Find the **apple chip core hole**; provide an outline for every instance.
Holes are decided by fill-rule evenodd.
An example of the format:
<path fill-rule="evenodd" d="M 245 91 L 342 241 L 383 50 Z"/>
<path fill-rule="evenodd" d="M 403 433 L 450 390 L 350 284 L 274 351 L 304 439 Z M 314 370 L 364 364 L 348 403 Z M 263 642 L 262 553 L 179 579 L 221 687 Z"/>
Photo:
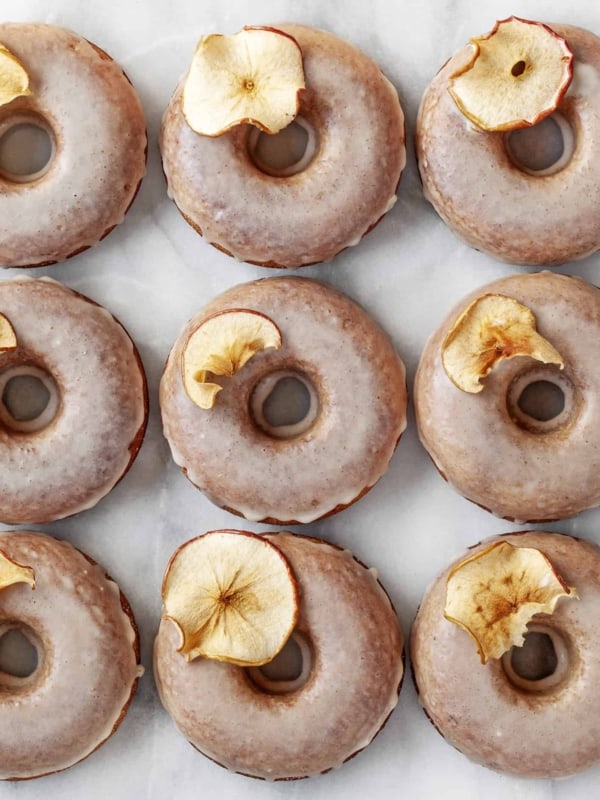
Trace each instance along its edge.
<path fill-rule="evenodd" d="M 303 171 L 307 168 L 313 159 L 317 148 L 317 139 L 314 127 L 301 117 L 297 118 L 277 134 L 268 134 L 253 126 L 250 132 L 248 140 L 248 152 L 252 161 L 259 170 L 274 177 L 287 177 Z"/>
<path fill-rule="evenodd" d="M 319 412 L 319 402 L 317 393 L 312 383 L 305 375 L 291 371 L 278 371 L 267 375 L 260 380 L 255 387 L 250 400 L 250 408 L 252 416 L 259 428 L 272 437 L 283 439 L 295 438 L 305 432 L 314 424 Z"/>
<path fill-rule="evenodd" d="M 517 688 L 530 692 L 543 692 L 551 689 L 560 683 L 566 678 L 569 668 L 569 655 L 567 646 L 565 641 L 558 631 L 542 625 L 532 624 L 525 635 L 523 646 L 512 648 L 502 656 L 502 666 L 506 675 L 511 683 Z"/>
<path fill-rule="evenodd" d="M 560 112 L 555 112 L 534 126 L 521 128 L 511 131 L 505 135 L 505 148 L 510 159 L 515 166 L 530 175 L 541 177 L 552 175 L 561 171 L 570 161 L 575 148 L 575 142 L 573 130 L 564 116 Z"/>
<path fill-rule="evenodd" d="M 519 375 L 513 381 L 508 391 L 507 404 L 509 414 L 515 423 L 526 430 L 536 433 L 544 433 L 556 430 L 564 425 L 573 417 L 575 402 L 573 386 L 569 378 L 557 369 L 549 365 L 545 367 L 535 368 Z"/>
<path fill-rule="evenodd" d="M 269 693 L 281 694 L 296 691 L 306 684 L 312 668 L 312 655 L 307 640 L 300 634 L 294 631 L 279 654 L 270 662 L 259 667 L 248 668 L 248 673 L 251 680 L 258 688 Z"/>
<path fill-rule="evenodd" d="M 9 627 L 4 633 L 0 633 L 0 673 L 13 678 L 21 679 L 29 677 L 37 670 L 39 661 L 38 650 L 27 632 L 17 627 Z"/>
<path fill-rule="evenodd" d="M 35 181 L 44 175 L 50 167 L 55 153 L 55 142 L 51 130 L 43 121 L 26 117 L 21 117 L 6 122 L 0 126 L 0 176 L 9 181 L 16 183 L 26 183 Z"/>
<path fill-rule="evenodd" d="M 57 386 L 51 375 L 41 368 L 30 365 L 22 365 L 5 370 L 0 375 L 0 420 L 7 428 L 19 432 L 36 432 L 47 427 L 55 417 L 59 407 L 60 399 Z"/>

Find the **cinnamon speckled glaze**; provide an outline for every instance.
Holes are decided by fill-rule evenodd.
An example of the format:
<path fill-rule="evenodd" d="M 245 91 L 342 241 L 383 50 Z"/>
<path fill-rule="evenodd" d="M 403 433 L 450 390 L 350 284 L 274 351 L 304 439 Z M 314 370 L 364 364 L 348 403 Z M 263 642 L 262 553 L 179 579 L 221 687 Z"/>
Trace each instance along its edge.
<path fill-rule="evenodd" d="M 551 28 L 566 39 L 575 56 L 573 80 L 558 110 L 574 134 L 574 152 L 567 164 L 555 174 L 543 176 L 530 175 L 513 164 L 506 150 L 506 134 L 485 132 L 475 127 L 459 110 L 448 91 L 450 76 L 469 60 L 472 51 L 470 46 L 463 48 L 444 65 L 424 94 L 417 119 L 416 149 L 425 194 L 443 220 L 469 245 L 508 263 L 551 266 L 588 256 L 600 248 L 600 181 L 597 174 L 600 161 L 600 39 L 588 31 L 569 25 L 551 24 Z"/>
<path fill-rule="evenodd" d="M 47 170 L 23 184 L 0 172 L 0 267 L 39 266 L 61 261 L 97 243 L 122 221 L 135 196 L 145 171 L 147 142 L 143 110 L 138 96 L 119 66 L 102 50 L 71 31 L 51 25 L 32 23 L 0 23 L 0 42 L 20 60 L 29 75 L 31 94 L 0 107 L 0 136 L 18 123 L 34 123 L 48 130 L 54 143 L 54 152 Z"/>
<path fill-rule="evenodd" d="M 23 369 L 26 374 L 39 370 L 53 381 L 58 399 L 56 415 L 38 431 L 14 430 L 1 400 L 0 420 L 0 521 L 13 524 L 46 522 L 77 513 L 93 506 L 108 493 L 128 470 L 141 445 L 146 425 L 148 404 L 145 374 L 135 346 L 123 328 L 107 310 L 56 281 L 46 278 L 20 277 L 0 282 L 0 312 L 8 318 L 15 331 L 18 345 L 16 350 L 0 352 L 0 384 Z"/>
<path fill-rule="evenodd" d="M 417 371 L 414 390 L 415 411 L 420 438 L 443 477 L 464 496 L 501 517 L 515 521 L 547 521 L 569 517 L 600 504 L 600 373 L 597 350 L 600 315 L 600 290 L 581 279 L 547 272 L 515 275 L 495 281 L 470 294 L 453 309 L 427 343 Z M 447 376 L 441 362 L 441 344 L 458 317 L 475 298 L 486 293 L 497 293 L 517 299 L 534 312 L 539 333 L 551 342 L 564 359 L 564 370 L 522 356 L 501 362 L 483 381 L 484 389 L 478 394 L 467 394 L 456 387 Z M 554 384 L 564 394 L 564 411 L 546 422 L 537 421 L 520 410 L 517 401 L 522 390 L 540 380 Z"/>
<path fill-rule="evenodd" d="M 465 630 L 444 618 L 446 581 L 453 564 L 438 577 L 425 595 L 413 626 L 410 640 L 412 665 L 420 700 L 431 721 L 447 741 L 473 760 L 495 770 L 532 778 L 553 778 L 564 777 L 589 768 L 600 761 L 600 695 L 597 690 L 600 680 L 600 551 L 596 545 L 564 535 L 541 532 L 525 532 L 492 538 L 463 554 L 455 563 L 498 540 L 504 540 L 516 546 L 537 548 L 544 553 L 568 585 L 576 588 L 579 599 L 561 599 L 552 615 L 537 614 L 528 627 L 550 637 L 558 645 L 560 680 L 543 679 L 537 689 L 517 685 L 509 679 L 501 660 L 495 659 L 482 666 L 474 642 Z"/>
<path fill-rule="evenodd" d="M 0 780 L 20 780 L 38 777 L 70 767 L 89 755 L 112 735 L 121 722 L 131 701 L 141 674 L 137 628 L 129 605 L 117 586 L 95 562 L 69 544 L 38 532 L 0 532 L 0 550 L 14 560 L 35 570 L 35 589 L 24 583 L 14 584 L 0 591 L 0 636 L 13 629 L 20 631 L 37 650 L 38 666 L 29 677 L 16 677 L 0 671 Z"/>
<path fill-rule="evenodd" d="M 234 665 L 200 658 L 188 663 L 177 650 L 179 636 L 172 622 L 162 619 L 155 644 L 155 674 L 162 702 L 185 737 L 204 754 L 229 769 L 251 776 L 271 780 L 309 777 L 335 768 L 367 746 L 384 724 L 397 702 L 403 674 L 403 636 L 390 600 L 372 570 L 367 569 L 347 551 L 316 539 L 281 532 L 265 536 L 284 553 L 299 584 L 300 609 L 295 632 L 307 642 L 313 663 L 305 684 L 291 692 L 275 694 L 260 689 L 250 678 L 248 670 Z"/>
<path fill-rule="evenodd" d="M 396 91 L 374 62 L 354 46 L 324 31 L 294 23 L 275 26 L 293 36 L 301 46 L 307 89 L 301 94 L 299 114 L 317 133 L 317 152 L 306 169 L 288 177 L 272 177 L 258 169 L 248 153 L 248 139 L 252 126 L 242 125 L 215 139 L 198 135 L 188 125 L 182 113 L 182 83 L 177 87 L 163 120 L 160 143 L 169 193 L 188 222 L 211 243 L 236 258 L 265 266 L 298 267 L 332 259 L 338 252 L 357 243 L 395 203 L 398 184 L 405 164 L 404 119 Z"/>
<path fill-rule="evenodd" d="M 170 353 L 161 382 L 160 399 L 164 431 L 174 459 L 188 477 L 211 501 L 251 520 L 286 524 L 310 522 L 339 510 L 358 499 L 384 474 L 406 424 L 405 369 L 389 338 L 362 308 L 340 292 L 319 282 L 301 278 L 284 277 L 265 279 L 236 286 L 216 298 L 185 326 Z M 282 333 L 282 347 L 258 352 L 234 377 L 221 380 L 223 388 L 211 410 L 200 409 L 189 399 L 184 388 L 181 369 L 182 353 L 191 333 L 206 318 L 230 308 L 252 309 L 270 318 Z M 315 388 L 317 415 L 308 429 L 289 438 L 276 438 L 260 427 L 250 409 L 255 389 L 271 376 L 286 372 L 304 378 Z"/>

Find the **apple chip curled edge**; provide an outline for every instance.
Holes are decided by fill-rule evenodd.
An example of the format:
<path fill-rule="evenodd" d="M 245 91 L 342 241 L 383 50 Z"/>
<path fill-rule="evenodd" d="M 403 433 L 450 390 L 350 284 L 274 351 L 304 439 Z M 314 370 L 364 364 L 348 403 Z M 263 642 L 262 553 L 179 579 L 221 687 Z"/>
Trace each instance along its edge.
<path fill-rule="evenodd" d="M 239 371 L 256 353 L 269 348 L 279 349 L 282 343 L 281 334 L 274 322 L 260 312 L 244 309 L 228 309 L 205 319 L 191 334 L 183 350 L 181 365 L 184 388 L 189 398 L 202 409 L 209 409 L 214 406 L 217 394 L 223 387 L 210 379 L 210 375 L 230 377 Z"/>
<path fill-rule="evenodd" d="M 246 531 L 218 530 L 209 532 L 182 545 L 172 558 L 167 568 L 162 589 L 165 616 L 175 624 L 182 636 L 179 649 L 187 661 L 202 657 L 244 666 L 260 666 L 272 660 L 285 645 L 296 624 L 298 613 L 298 589 L 292 570 L 282 552 L 266 538 Z"/>
<path fill-rule="evenodd" d="M 33 568 L 21 564 L 15 561 L 0 549 L 0 590 L 17 583 L 28 583 L 33 590 L 35 587 L 35 576 Z"/>
<path fill-rule="evenodd" d="M 8 318 L 0 312 L 0 352 L 14 350 L 17 346 L 17 340 L 15 332 Z"/>
<path fill-rule="evenodd" d="M 488 34 L 472 39 L 472 58 L 451 77 L 449 91 L 460 111 L 479 128 L 485 131 L 506 131 L 536 125 L 558 108 L 571 82 L 573 73 L 573 54 L 565 40 L 545 24 L 512 16 L 498 22 Z"/>
<path fill-rule="evenodd" d="M 499 362 L 518 356 L 527 356 L 544 363 L 556 364 L 562 369 L 565 363 L 557 350 L 537 332 L 535 315 L 529 308 L 512 297 L 495 294 L 485 294 L 475 299 L 458 318 L 444 339 L 441 349 L 442 364 L 447 375 L 458 388 L 469 393 L 480 393 L 484 387 L 480 381 L 487 376 Z"/>
<path fill-rule="evenodd" d="M 536 613 L 552 614 L 559 599 L 563 597 L 578 598 L 575 588 L 567 586 L 543 552 L 537 549 L 514 546 L 504 540 L 494 543 L 459 563 L 451 571 L 447 580 L 444 616 L 467 632 L 475 642 L 482 664 L 486 664 L 489 659 L 497 659 L 514 646 L 522 646 L 528 623 Z"/>
<path fill-rule="evenodd" d="M 212 34 L 201 39 L 198 44 L 183 89 L 182 106 L 183 114 L 191 128 L 199 134 L 212 137 L 221 135 L 237 125 L 249 122 L 269 134 L 277 133 L 291 123 L 298 113 L 300 92 L 305 88 L 302 54 L 299 44 L 292 36 L 275 28 L 249 26 L 230 36 Z"/>
<path fill-rule="evenodd" d="M 30 94 L 29 85 L 29 77 L 23 65 L 13 53 L 0 43 L 0 106 L 8 104 L 18 97 L 22 96 L 26 96 Z"/>

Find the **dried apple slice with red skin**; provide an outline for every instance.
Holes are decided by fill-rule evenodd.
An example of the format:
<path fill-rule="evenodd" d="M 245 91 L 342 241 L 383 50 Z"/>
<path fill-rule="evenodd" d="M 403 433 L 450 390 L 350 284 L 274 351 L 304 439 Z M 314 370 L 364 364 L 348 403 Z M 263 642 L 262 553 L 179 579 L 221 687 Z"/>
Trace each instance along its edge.
<path fill-rule="evenodd" d="M 488 34 L 471 40 L 473 51 L 471 59 L 451 76 L 449 91 L 461 112 L 478 127 L 485 131 L 507 131 L 535 125 L 555 111 L 560 104 L 571 82 L 573 73 L 573 54 L 565 40 L 545 24 L 513 16 L 498 22 Z"/>
<path fill-rule="evenodd" d="M 33 568 L 19 563 L 14 560 L 9 556 L 4 551 L 0 550 L 0 590 L 18 583 L 28 583 L 33 590 L 35 587 L 35 574 Z"/>
<path fill-rule="evenodd" d="M 191 333 L 183 350 L 181 358 L 182 377 L 186 393 L 191 400 L 202 409 L 209 409 L 214 406 L 218 392 L 223 388 L 220 384 L 213 382 L 210 376 L 232 377 L 257 353 L 268 348 L 280 349 L 282 343 L 281 334 L 276 324 L 262 313 L 248 309 L 228 309 L 207 318 Z"/>
<path fill-rule="evenodd" d="M 525 355 L 544 363 L 557 364 L 561 370 L 565 364 L 557 350 L 537 332 L 535 315 L 529 308 L 512 297 L 489 293 L 476 298 L 457 319 L 442 343 L 441 356 L 444 369 L 451 381 L 460 389 L 469 393 L 480 393 L 485 386 L 480 382 L 503 360 Z"/>
<path fill-rule="evenodd" d="M 517 547 L 505 541 L 497 541 L 462 561 L 451 570 L 447 578 L 444 616 L 467 632 L 475 642 L 482 664 L 486 664 L 489 659 L 497 659 L 514 646 L 523 646 L 527 625 L 536 614 L 552 614 L 559 599 L 565 597 L 577 600 L 577 593 L 574 587 L 569 587 L 542 551 L 534 548 Z"/>
<path fill-rule="evenodd" d="M 167 568 L 162 589 L 165 616 L 175 624 L 181 635 L 180 651 L 187 661 L 202 657 L 244 666 L 260 666 L 272 660 L 284 646 L 296 625 L 298 614 L 298 587 L 289 563 L 279 548 L 261 536 L 243 531 L 222 530 L 209 532 L 182 545 L 172 558 Z"/>
<path fill-rule="evenodd" d="M 300 92 L 305 88 L 302 54 L 299 44 L 291 35 L 272 27 L 248 26 L 239 32 L 230 36 L 215 34 L 202 38 L 198 44 L 184 85 L 182 103 L 183 114 L 191 128 L 198 133 L 210 137 L 220 136 L 235 126 L 246 123 L 252 124 L 269 134 L 277 133 L 291 123 L 298 113 Z"/>

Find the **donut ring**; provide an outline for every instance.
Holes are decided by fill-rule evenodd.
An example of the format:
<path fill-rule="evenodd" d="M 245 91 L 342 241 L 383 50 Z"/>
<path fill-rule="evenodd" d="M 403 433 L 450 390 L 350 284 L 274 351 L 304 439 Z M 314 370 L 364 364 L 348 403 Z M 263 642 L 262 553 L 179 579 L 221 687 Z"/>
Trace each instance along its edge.
<path fill-rule="evenodd" d="M 383 475 L 406 424 L 405 370 L 388 337 L 358 305 L 332 288 L 313 280 L 283 277 L 260 280 L 235 287 L 218 296 L 185 326 L 169 355 L 161 383 L 160 400 L 164 431 L 174 459 L 189 479 L 215 503 L 250 520 L 286 524 L 310 522 L 344 508 L 362 496 Z M 207 411 L 198 408 L 186 395 L 181 374 L 182 353 L 190 335 L 203 320 L 227 308 L 252 309 L 270 318 L 282 332 L 282 348 L 258 353 L 236 375 L 224 382 L 215 407 Z M 302 424 L 290 431 L 261 426 L 260 407 L 274 380 L 291 374 L 304 384 L 312 398 L 312 406 Z"/>
<path fill-rule="evenodd" d="M 471 759 L 492 769 L 532 778 L 560 778 L 586 769 L 600 761 L 600 697 L 595 689 L 600 679 L 600 630 L 597 623 L 600 612 L 600 549 L 591 543 L 559 534 L 540 532 L 525 532 L 494 537 L 468 551 L 469 555 L 497 540 L 504 540 L 516 546 L 537 548 L 545 554 L 568 585 L 576 587 L 580 600 L 559 601 L 553 614 L 536 616 L 528 629 L 550 637 L 557 659 L 555 673 L 539 681 L 514 680 L 508 655 L 482 665 L 474 643 L 465 631 L 444 618 L 446 580 L 452 565 L 440 575 L 426 593 L 412 629 L 410 641 L 412 666 L 421 704 L 434 725 L 451 744 Z"/>
<path fill-rule="evenodd" d="M 448 90 L 450 76 L 469 60 L 471 47 L 464 47 L 443 66 L 424 94 L 418 115 L 416 133 L 416 150 L 425 195 L 445 223 L 469 245 L 502 261 L 517 264 L 551 266 L 586 257 L 600 248 L 600 230 L 597 221 L 600 210 L 600 185 L 597 166 L 600 162 L 600 95 L 597 89 L 600 78 L 600 39 L 588 31 L 570 25 L 552 24 L 552 29 L 566 39 L 575 56 L 573 81 L 557 111 L 551 116 L 563 134 L 564 156 L 549 172 L 528 173 L 513 162 L 506 134 L 484 132 L 478 129 L 459 111 Z"/>
<path fill-rule="evenodd" d="M 0 520 L 12 524 L 45 522 L 71 515 L 92 507 L 109 492 L 127 471 L 138 453 L 145 432 L 148 405 L 145 375 L 135 346 L 123 328 L 108 311 L 87 298 L 52 280 L 19 277 L 0 282 L 0 308 L 15 330 L 18 345 L 16 350 L 0 352 L 0 457 L 4 467 L 0 472 Z M 49 391 L 50 399 L 45 411 L 30 422 L 17 420 L 8 405 L 7 390 L 9 381 L 24 374 L 40 379 Z"/>
<path fill-rule="evenodd" d="M 138 96 L 119 66 L 98 47 L 72 32 L 55 26 L 33 23 L 0 23 L 0 42 L 21 61 L 29 75 L 31 94 L 0 107 L 0 139 L 19 124 L 32 124 L 45 130 L 50 136 L 53 152 L 47 167 L 34 175 L 21 177 L 0 171 L 0 267 L 41 266 L 61 261 L 97 243 L 122 221 L 136 194 L 145 171 L 147 142 L 144 115 Z"/>
<path fill-rule="evenodd" d="M 465 298 L 451 312 L 426 344 L 416 375 L 414 393 L 415 410 L 420 439 L 444 478 L 463 495 L 500 517 L 514 521 L 546 521 L 565 518 L 600 504 L 600 422 L 596 405 L 600 390 L 600 374 L 595 350 L 600 316 L 600 291 L 582 279 L 544 272 L 535 274 L 515 275 L 493 282 Z M 441 344 L 458 317 L 476 297 L 492 292 L 515 298 L 534 312 L 539 332 L 553 344 L 564 360 L 564 370 L 522 356 L 501 362 L 485 379 L 485 387 L 479 395 L 462 392 L 448 379 L 441 362 Z M 564 409 L 546 421 L 536 419 L 518 406 L 525 389 L 541 382 L 553 384 L 564 399 Z"/>
<path fill-rule="evenodd" d="M 19 563 L 34 568 L 35 589 L 24 583 L 12 585 L 0 591 L 0 637 L 11 630 L 18 629 L 37 651 L 38 664 L 31 676 L 19 677 L 0 671 L 0 780 L 30 779 L 62 770 L 87 757 L 112 735 L 124 717 L 142 673 L 137 630 L 129 604 L 117 586 L 93 560 L 70 545 L 38 532 L 0 532 L 0 550 Z"/>
<path fill-rule="evenodd" d="M 400 176 L 405 165 L 404 120 L 397 93 L 373 61 L 353 46 L 329 33 L 301 25 L 284 24 L 276 26 L 296 39 L 302 50 L 307 90 L 300 95 L 299 125 L 314 133 L 316 151 L 309 165 L 294 174 L 271 176 L 258 168 L 249 151 L 255 138 L 252 125 L 242 125 L 215 139 L 196 134 L 188 125 L 181 111 L 183 81 L 176 90 L 163 119 L 160 144 L 169 194 L 186 220 L 213 245 L 240 260 L 270 267 L 298 267 L 332 259 L 339 251 L 356 244 L 394 204 Z"/>
<path fill-rule="evenodd" d="M 274 780 L 308 777 L 335 768 L 366 747 L 383 726 L 397 702 L 403 675 L 403 636 L 390 599 L 371 571 L 362 565 L 348 551 L 316 539 L 283 532 L 264 535 L 286 555 L 300 587 L 299 621 L 292 636 L 304 642 L 311 664 L 298 685 L 284 687 L 284 692 L 275 693 L 271 684 L 262 689 L 251 676 L 252 670 L 201 658 L 189 663 L 176 650 L 179 638 L 175 625 L 162 619 L 155 642 L 154 661 L 156 681 L 163 704 L 184 736 L 200 751 L 224 767 L 249 776 Z"/>

